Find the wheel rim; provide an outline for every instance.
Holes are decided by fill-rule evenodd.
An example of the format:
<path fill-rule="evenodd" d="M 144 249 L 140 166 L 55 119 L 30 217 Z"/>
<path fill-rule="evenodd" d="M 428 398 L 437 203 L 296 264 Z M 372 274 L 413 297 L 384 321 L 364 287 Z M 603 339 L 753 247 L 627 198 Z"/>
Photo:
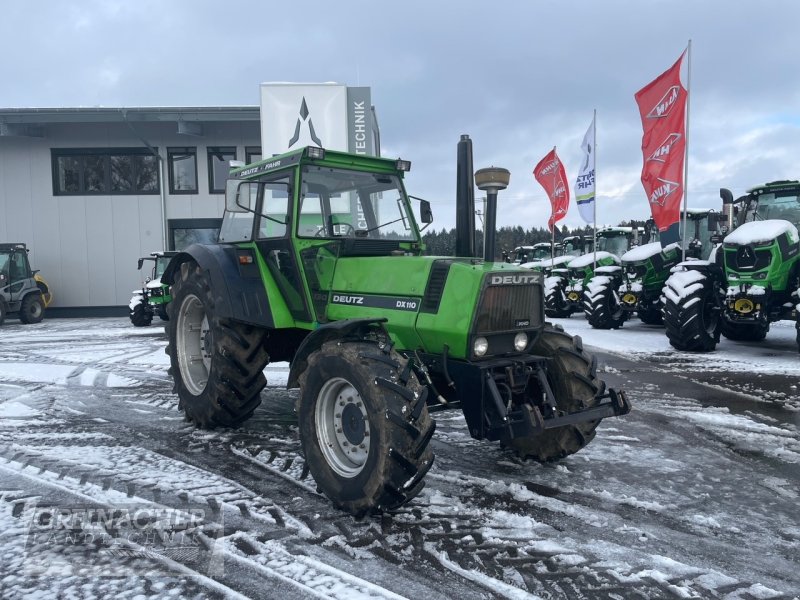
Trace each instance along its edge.
<path fill-rule="evenodd" d="M 40 302 L 33 301 L 31 305 L 29 312 L 32 318 L 38 318 L 42 313 L 42 306 Z"/>
<path fill-rule="evenodd" d="M 179 311 L 176 326 L 176 340 L 178 361 L 182 379 L 189 392 L 194 395 L 200 395 L 205 389 L 208 379 L 211 366 L 211 355 L 213 348 L 210 329 L 207 316 L 202 302 L 196 295 L 188 295 L 184 300 Z"/>
<path fill-rule="evenodd" d="M 354 477 L 362 471 L 369 455 L 371 439 L 367 412 L 359 393 L 350 382 L 342 378 L 332 378 L 325 383 L 318 394 L 315 409 L 315 426 L 320 449 L 327 463 L 338 475 L 348 478 Z"/>
<path fill-rule="evenodd" d="M 709 300 L 705 304 L 703 310 L 703 324 L 704 324 L 706 333 L 711 336 L 715 334 L 719 318 L 719 314 L 715 307 L 714 302 Z"/>

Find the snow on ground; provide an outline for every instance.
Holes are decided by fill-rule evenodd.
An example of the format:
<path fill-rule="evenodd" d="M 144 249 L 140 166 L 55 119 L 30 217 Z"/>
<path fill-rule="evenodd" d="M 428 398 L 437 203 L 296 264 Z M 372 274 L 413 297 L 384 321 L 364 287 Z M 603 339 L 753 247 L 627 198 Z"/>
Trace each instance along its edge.
<path fill-rule="evenodd" d="M 277 362 L 264 368 L 269 384 L 255 416 L 239 430 L 199 431 L 184 423 L 171 390 L 163 327 L 132 328 L 127 319 L 45 321 L 37 326 L 4 325 L 0 333 L 10 343 L 0 350 L 0 597 L 145 597 L 508 598 L 792 598 L 800 588 L 800 527 L 797 520 L 800 477 L 800 425 L 797 415 L 800 367 L 793 323 L 775 323 L 764 343 L 721 342 L 715 354 L 688 354 L 672 350 L 662 329 L 631 320 L 619 331 L 595 331 L 578 315 L 557 321 L 599 355 L 599 374 L 628 393 L 635 409 L 628 417 L 603 420 L 591 445 L 553 466 L 521 461 L 494 443 L 471 440 L 460 411 L 436 413 L 435 462 L 422 493 L 398 513 L 358 521 L 340 513 L 317 492 L 300 453 L 293 393 L 285 391 L 289 365 Z M 23 518 L 30 505 L 202 509 L 208 518 L 198 536 L 201 556 L 223 562 L 220 570 L 189 556 L 159 554 L 139 545 L 114 546 L 116 555 L 65 544 L 32 544 Z M 39 577 L 29 567 L 62 564 L 80 549 L 89 572 Z"/>
<path fill-rule="evenodd" d="M 765 342 L 734 342 L 722 337 L 715 352 L 706 353 L 689 353 L 676 350 L 670 345 L 662 327 L 644 324 L 636 318 L 630 319 L 618 330 L 603 330 L 593 329 L 582 315 L 564 319 L 552 319 L 553 323 L 561 325 L 568 333 L 581 336 L 585 343 L 594 347 L 620 356 L 657 364 L 661 366 L 672 366 L 681 365 L 684 370 L 694 369 L 724 371 L 749 372 L 756 378 L 761 374 L 773 373 L 800 376 L 800 355 L 797 351 L 795 324 L 788 321 L 780 321 L 772 324 Z"/>

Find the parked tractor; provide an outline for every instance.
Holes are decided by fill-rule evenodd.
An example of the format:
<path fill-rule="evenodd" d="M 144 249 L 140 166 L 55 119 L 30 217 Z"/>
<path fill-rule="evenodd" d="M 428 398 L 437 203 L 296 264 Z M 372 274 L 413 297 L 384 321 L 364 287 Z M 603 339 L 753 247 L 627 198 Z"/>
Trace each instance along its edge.
<path fill-rule="evenodd" d="M 666 332 L 671 345 L 679 350 L 705 352 L 714 350 L 722 334 L 733 341 L 759 341 L 765 338 L 772 322 L 779 320 L 794 320 L 798 327 L 798 349 L 800 349 L 800 322 L 798 318 L 798 290 L 800 286 L 800 239 L 797 234 L 800 223 L 800 181 L 776 181 L 753 188 L 735 201 L 730 190 L 720 189 L 720 195 L 731 217 L 736 213 L 735 228 L 727 234 L 712 260 L 680 263 L 664 287 L 665 303 L 664 309 Z"/>
<path fill-rule="evenodd" d="M 621 265 L 598 268 L 591 280 L 587 283 L 583 299 L 583 308 L 590 326 L 599 329 L 617 329 L 635 313 L 643 323 L 657 325 L 662 324 L 662 289 L 672 270 L 682 259 L 682 252 L 679 244 L 671 244 L 663 248 L 658 240 L 658 230 L 651 220 L 645 228 L 644 244 L 631 249 L 621 256 Z M 717 226 L 719 214 L 709 209 L 689 209 L 686 215 L 687 228 L 691 237 L 687 244 L 687 259 L 706 259 L 712 250 L 711 237 Z"/>
<path fill-rule="evenodd" d="M 584 349 L 580 339 L 543 322 L 542 275 L 509 264 L 490 262 L 495 243 L 487 243 L 483 257 L 425 257 L 420 229 L 402 180 L 411 163 L 308 147 L 230 171 L 219 244 L 191 246 L 173 258 L 161 279 L 171 287 L 168 354 L 180 408 L 197 427 L 236 426 L 250 418 L 262 400 L 265 364 L 271 361 L 291 361 L 287 387 L 300 389 L 296 405 L 300 439 L 307 466 L 319 489 L 338 507 L 356 516 L 398 508 L 419 493 L 434 459 L 430 443 L 436 425 L 431 415 L 446 409 L 462 410 L 472 438 L 497 441 L 521 456 L 545 462 L 557 460 L 580 450 L 592 440 L 601 418 L 628 413 L 630 406 L 622 392 L 607 390 L 595 371 L 596 361 Z M 493 169 L 478 184 L 505 188 L 509 172 Z M 457 248 L 474 239 L 474 226 L 457 228 Z M 421 224 L 433 222 L 429 202 L 416 199 Z M 496 192 L 488 201 L 486 223 L 494 223 Z M 475 189 L 470 167 L 467 187 Z M 465 192 L 459 191 L 458 204 L 464 205 Z"/>
<path fill-rule="evenodd" d="M 545 315 L 555 318 L 566 318 L 583 309 L 582 300 L 585 287 L 594 274 L 596 268 L 619 265 L 621 256 L 638 238 L 639 230 L 629 227 L 607 227 L 597 231 L 597 252 L 593 251 L 584 253 L 570 261 L 564 267 L 553 269 L 545 282 Z"/>
<path fill-rule="evenodd" d="M 168 321 L 167 306 L 171 300 L 168 285 L 162 283 L 161 278 L 171 258 L 178 253 L 166 251 L 164 252 L 152 252 L 150 256 L 138 258 L 138 268 L 141 272 L 144 262 L 152 262 L 150 273 L 146 278 L 142 288 L 134 291 L 129 306 L 129 314 L 132 324 L 137 327 L 149 326 L 152 322 L 154 315 L 158 315 L 161 320 Z"/>
<path fill-rule="evenodd" d="M 563 246 L 559 244 L 553 246 L 548 242 L 542 242 L 527 246 L 520 246 L 515 248 L 512 255 L 507 258 L 506 262 L 510 262 L 516 265 L 544 260 L 556 256 L 561 256 L 563 253 Z"/>
<path fill-rule="evenodd" d="M 22 323 L 27 324 L 39 323 L 43 319 L 46 306 L 52 301 L 52 294 L 48 285 L 39 275 L 37 271 L 31 269 L 28 257 L 29 251 L 24 243 L 1 243 L 0 248 L 0 326 L 8 315 L 17 316 Z"/>

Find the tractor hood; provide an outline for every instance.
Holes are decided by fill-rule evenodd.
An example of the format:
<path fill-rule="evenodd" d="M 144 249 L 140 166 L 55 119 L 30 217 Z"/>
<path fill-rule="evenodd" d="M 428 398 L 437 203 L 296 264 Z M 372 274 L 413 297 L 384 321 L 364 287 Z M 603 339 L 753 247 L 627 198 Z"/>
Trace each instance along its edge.
<path fill-rule="evenodd" d="M 521 330 L 531 330 L 531 340 L 543 325 L 541 275 L 508 263 L 486 263 L 481 259 L 419 256 L 384 256 L 380 257 L 339 257 L 331 282 L 327 318 L 331 320 L 371 317 L 388 318 L 387 329 L 401 348 L 438 352 L 447 344 L 451 357 L 467 358 L 468 337 L 475 333 L 512 335 Z M 479 311 L 481 301 L 492 305 Z"/>

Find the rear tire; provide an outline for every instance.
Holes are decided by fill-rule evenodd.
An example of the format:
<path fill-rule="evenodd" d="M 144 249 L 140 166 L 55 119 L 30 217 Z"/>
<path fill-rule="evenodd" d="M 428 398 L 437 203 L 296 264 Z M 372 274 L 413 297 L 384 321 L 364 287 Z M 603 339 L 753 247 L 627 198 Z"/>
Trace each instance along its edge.
<path fill-rule="evenodd" d="M 131 321 L 134 326 L 139 327 L 150 326 L 153 317 L 152 313 L 144 302 L 140 299 L 139 303 L 134 306 L 130 311 L 129 316 Z"/>
<path fill-rule="evenodd" d="M 174 380 L 174 391 L 179 397 L 179 409 L 185 410 L 186 418 L 198 427 L 211 428 L 218 426 L 236 427 L 250 417 L 261 402 L 260 392 L 267 383 L 263 371 L 269 360 L 265 347 L 266 333 L 263 329 L 216 317 L 214 298 L 206 275 L 194 260 L 182 263 L 172 288 L 172 321 L 168 331 L 169 342 L 166 351 L 170 358 L 170 373 Z"/>
<path fill-rule="evenodd" d="M 168 321 L 169 319 L 168 313 L 166 304 L 159 304 L 155 306 L 155 311 L 159 318 L 164 321 Z"/>
<path fill-rule="evenodd" d="M 23 298 L 19 311 L 19 318 L 22 323 L 29 324 L 33 324 L 41 322 L 44 316 L 44 302 L 39 291 L 29 294 Z"/>
<path fill-rule="evenodd" d="M 605 390 L 605 383 L 596 377 L 596 359 L 585 352 L 580 337 L 567 335 L 563 330 L 547 326 L 531 350 L 531 354 L 547 357 L 549 361 L 547 373 L 548 382 L 555 396 L 559 411 L 569 413 L 597 404 L 597 399 Z M 545 430 L 542 434 L 528 438 L 516 438 L 504 444 L 523 458 L 532 458 L 540 462 L 548 462 L 560 459 L 577 452 L 594 439 L 596 429 L 602 419 Z"/>
<path fill-rule="evenodd" d="M 618 285 L 613 278 L 603 275 L 599 275 L 592 278 L 587 285 L 584 294 L 584 311 L 589 324 L 596 329 L 619 329 L 628 317 L 628 313 L 622 309 L 616 292 Z"/>
<path fill-rule="evenodd" d="M 640 308 L 637 312 L 638 316 L 643 323 L 650 325 L 663 325 L 663 311 L 660 302 L 649 302 L 645 308 Z M 648 302 L 645 299 L 644 302 Z"/>
<path fill-rule="evenodd" d="M 433 455 L 428 446 L 436 424 L 430 419 L 425 402 L 428 391 L 421 386 L 405 359 L 385 345 L 370 341 L 352 342 L 329 341 L 309 356 L 308 365 L 299 378 L 300 394 L 297 405 L 302 446 L 307 465 L 319 488 L 338 508 L 359 517 L 371 513 L 395 509 L 407 502 L 423 488 L 425 475 L 433 463 Z"/>
<path fill-rule="evenodd" d="M 670 276 L 664 287 L 665 304 L 664 309 L 664 323 L 667 336 L 671 345 L 680 351 L 705 352 L 713 351 L 720 338 L 722 320 L 719 307 L 715 299 L 716 289 L 714 278 L 699 271 L 680 271 Z"/>
<path fill-rule="evenodd" d="M 0 300 L 0 325 L 2 325 L 5 319 L 6 315 L 6 308 L 5 303 L 1 298 Z"/>
<path fill-rule="evenodd" d="M 728 339 L 734 341 L 761 341 L 765 339 L 770 327 L 769 323 L 763 324 L 750 324 L 732 323 L 723 319 L 721 327 L 721 333 Z"/>

